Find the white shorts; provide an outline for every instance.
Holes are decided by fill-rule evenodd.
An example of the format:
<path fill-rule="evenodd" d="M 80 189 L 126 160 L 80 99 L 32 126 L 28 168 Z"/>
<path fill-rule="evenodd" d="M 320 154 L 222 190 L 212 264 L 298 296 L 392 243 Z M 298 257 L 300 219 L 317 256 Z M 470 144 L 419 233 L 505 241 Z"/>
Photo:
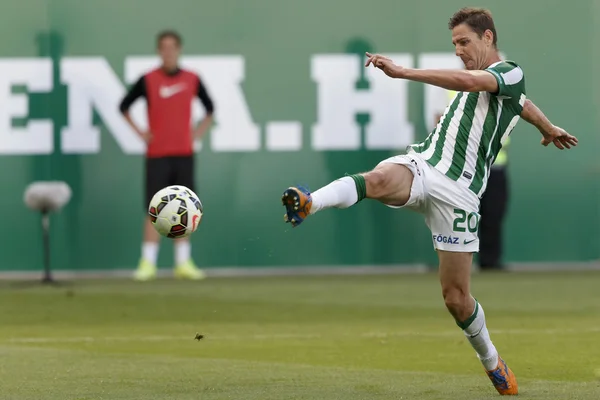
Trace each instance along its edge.
<path fill-rule="evenodd" d="M 480 217 L 479 210 L 479 198 L 467 188 L 461 186 L 451 179 L 437 170 L 415 153 L 409 153 L 388 158 L 380 162 L 404 165 L 410 169 L 414 176 L 409 201 L 402 207 L 387 205 L 392 208 L 408 208 L 420 213 L 424 214 L 426 223 L 431 232 L 434 248 L 438 250 L 460 252 L 479 252 L 479 245 L 478 230 Z"/>

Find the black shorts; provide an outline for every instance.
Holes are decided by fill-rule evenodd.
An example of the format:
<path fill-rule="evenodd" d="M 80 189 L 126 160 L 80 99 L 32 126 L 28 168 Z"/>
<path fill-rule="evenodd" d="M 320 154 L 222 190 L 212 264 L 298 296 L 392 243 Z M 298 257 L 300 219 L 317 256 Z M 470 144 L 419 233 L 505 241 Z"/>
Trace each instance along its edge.
<path fill-rule="evenodd" d="M 146 211 L 152 198 L 157 192 L 165 187 L 173 185 L 183 185 L 195 192 L 194 156 L 169 156 L 171 157 L 150 158 L 146 158 L 145 167 L 146 180 L 145 183 L 145 190 L 146 194 L 144 208 Z"/>

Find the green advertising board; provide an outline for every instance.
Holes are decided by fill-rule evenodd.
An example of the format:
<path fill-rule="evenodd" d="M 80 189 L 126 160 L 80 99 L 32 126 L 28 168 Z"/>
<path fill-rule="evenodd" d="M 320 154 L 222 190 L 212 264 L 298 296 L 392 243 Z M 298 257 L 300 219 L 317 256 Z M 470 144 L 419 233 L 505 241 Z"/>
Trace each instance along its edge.
<path fill-rule="evenodd" d="M 133 268 L 139 259 L 145 206 L 143 196 L 143 145 L 118 113 L 118 104 L 128 87 L 143 73 L 158 64 L 153 47 L 157 31 L 174 27 L 185 37 L 183 65 L 200 73 L 216 104 L 216 122 L 207 138 L 197 148 L 198 193 L 206 209 L 202 225 L 193 238 L 193 255 L 199 265 L 210 267 L 381 265 L 428 263 L 435 261 L 430 234 L 420 216 L 403 210 L 393 210 L 374 202 L 365 202 L 349 210 L 327 210 L 295 230 L 284 224 L 280 195 L 290 185 L 303 184 L 315 189 L 343 175 L 372 169 L 381 159 L 403 152 L 407 144 L 423 139 L 431 128 L 433 116 L 444 93 L 424 85 L 386 78 L 380 71 L 363 68 L 364 51 L 386 53 L 405 66 L 428 68 L 458 68 L 446 20 L 463 4 L 457 1 L 402 2 L 383 0 L 369 4 L 359 1 L 225 1 L 201 3 L 190 0 L 129 0 L 125 1 L 21 0 L 0 14 L 0 103 L 0 165 L 4 225 L 0 232 L 0 270 L 35 270 L 41 267 L 40 217 L 23 205 L 23 191 L 35 180 L 65 180 L 74 191 L 70 204 L 52 219 L 53 266 L 65 270 L 99 270 Z M 522 121 L 513 132 L 509 158 L 511 196 L 506 228 L 506 257 L 508 261 L 583 261 L 598 258 L 599 227 L 598 198 L 598 85 L 594 66 L 598 64 L 598 1 L 565 2 L 546 0 L 542 17 L 538 2 L 510 0 L 501 3 L 482 1 L 495 15 L 501 52 L 521 65 L 526 75 L 528 96 L 556 123 L 579 137 L 581 146 L 566 153 L 539 145 L 540 133 Z M 160 266 L 172 265 L 172 248 L 166 240 L 160 255 Z M 140 100 L 133 110 L 134 118 L 144 125 L 145 104 Z M 194 118 L 203 117 L 200 103 L 194 105 Z"/>

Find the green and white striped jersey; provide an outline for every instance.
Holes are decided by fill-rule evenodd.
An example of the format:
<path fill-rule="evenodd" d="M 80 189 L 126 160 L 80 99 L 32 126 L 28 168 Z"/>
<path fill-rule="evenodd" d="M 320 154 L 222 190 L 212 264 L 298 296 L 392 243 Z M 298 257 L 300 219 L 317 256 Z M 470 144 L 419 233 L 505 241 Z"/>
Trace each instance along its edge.
<path fill-rule="evenodd" d="M 513 61 L 502 61 L 491 65 L 486 70 L 496 78 L 499 88 L 496 94 L 485 92 L 457 92 L 436 127 L 422 143 L 409 146 L 411 150 L 417 153 L 439 171 L 481 197 L 485 191 L 491 167 L 504 141 L 509 135 L 519 120 L 526 98 L 524 74 L 521 68 Z"/>

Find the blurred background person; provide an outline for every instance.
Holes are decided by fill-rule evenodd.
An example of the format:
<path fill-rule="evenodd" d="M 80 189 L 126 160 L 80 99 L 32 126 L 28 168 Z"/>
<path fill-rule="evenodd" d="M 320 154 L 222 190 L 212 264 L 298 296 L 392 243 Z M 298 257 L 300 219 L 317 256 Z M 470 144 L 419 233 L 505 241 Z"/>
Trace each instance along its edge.
<path fill-rule="evenodd" d="M 480 245 L 480 250 L 478 256 L 478 262 L 481 270 L 499 270 L 504 268 L 502 259 L 503 253 L 503 227 L 509 199 L 509 191 L 508 170 L 507 165 L 508 161 L 507 148 L 510 142 L 510 136 L 505 141 L 494 163 L 490 169 L 490 173 L 487 188 L 480 202 L 480 213 L 481 217 L 479 229 Z"/>
<path fill-rule="evenodd" d="M 151 199 L 158 190 L 171 185 L 183 185 L 195 192 L 194 154 L 193 140 L 202 138 L 209 128 L 213 120 L 214 104 L 198 74 L 179 67 L 182 38 L 177 32 L 169 30 L 158 34 L 156 46 L 162 62 L 159 67 L 143 75 L 134 85 L 122 100 L 120 109 L 129 124 L 147 144 L 145 164 L 145 195 L 144 210 L 146 210 Z M 145 281 L 156 277 L 160 237 L 153 227 L 150 219 L 147 215 L 144 227 L 144 236 L 140 261 L 133 277 L 137 280 Z M 204 279 L 205 273 L 196 266 L 191 256 L 191 245 L 188 238 L 174 240 L 175 264 L 175 277 L 187 279 Z M 149 131 L 145 132 L 136 125 L 129 113 L 129 108 L 139 97 L 145 97 L 147 102 Z M 196 129 L 192 131 L 192 102 L 197 97 L 201 100 L 207 114 Z"/>

